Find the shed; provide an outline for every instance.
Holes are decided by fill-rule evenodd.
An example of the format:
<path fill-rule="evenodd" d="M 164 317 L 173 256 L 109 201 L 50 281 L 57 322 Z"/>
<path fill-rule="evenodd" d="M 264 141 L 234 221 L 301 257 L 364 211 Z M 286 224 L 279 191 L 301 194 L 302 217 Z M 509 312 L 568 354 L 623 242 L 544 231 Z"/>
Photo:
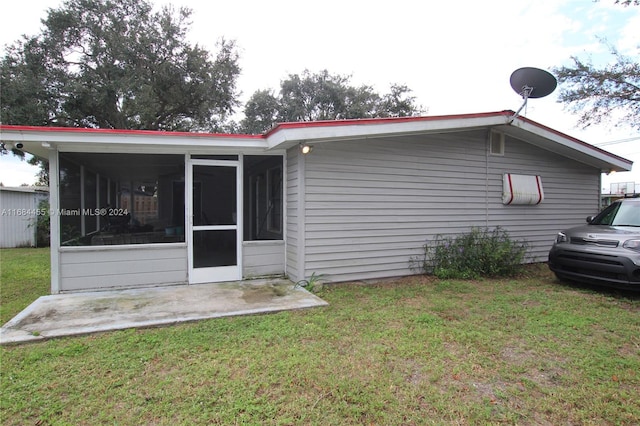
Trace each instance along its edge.
<path fill-rule="evenodd" d="M 52 293 L 71 291 L 229 281 L 267 275 L 285 275 L 295 282 L 316 273 L 335 281 L 374 279 L 412 274 L 410 259 L 419 254 L 425 242 L 437 235 L 458 235 L 475 227 L 503 227 L 515 238 L 529 242 L 528 262 L 544 261 L 557 230 L 579 224 L 599 209 L 602 172 L 631 170 L 632 162 L 509 111 L 458 115 L 285 123 L 262 135 L 244 135 L 15 126 L 0 125 L 0 140 L 22 143 L 26 151 L 49 160 L 52 210 L 51 235 Z"/>
<path fill-rule="evenodd" d="M 48 188 L 34 187 L 6 187 L 0 186 L 0 210 L 1 214 L 0 227 L 0 248 L 32 247 L 36 247 L 37 237 L 36 219 L 38 214 L 49 214 L 39 210 L 40 201 L 48 199 Z"/>

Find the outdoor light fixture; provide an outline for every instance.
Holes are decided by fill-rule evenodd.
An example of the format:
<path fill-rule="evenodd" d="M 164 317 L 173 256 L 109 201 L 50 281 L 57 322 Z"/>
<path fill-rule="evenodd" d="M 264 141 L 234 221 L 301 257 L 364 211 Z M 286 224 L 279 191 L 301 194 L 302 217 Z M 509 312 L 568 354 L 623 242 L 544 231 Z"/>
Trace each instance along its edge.
<path fill-rule="evenodd" d="M 314 148 L 310 145 L 303 143 L 300 144 L 300 149 L 303 155 L 304 154 L 309 154 L 313 149 Z"/>
<path fill-rule="evenodd" d="M 10 152 L 11 152 L 13 148 L 13 144 L 9 143 L 0 143 L 0 152 L 2 155 L 6 155 Z"/>
<path fill-rule="evenodd" d="M 15 143 L 7 142 L 4 142 L 0 143 L 0 155 L 6 155 L 13 151 L 14 149 L 21 150 L 22 150 L 24 146 L 21 142 Z"/>

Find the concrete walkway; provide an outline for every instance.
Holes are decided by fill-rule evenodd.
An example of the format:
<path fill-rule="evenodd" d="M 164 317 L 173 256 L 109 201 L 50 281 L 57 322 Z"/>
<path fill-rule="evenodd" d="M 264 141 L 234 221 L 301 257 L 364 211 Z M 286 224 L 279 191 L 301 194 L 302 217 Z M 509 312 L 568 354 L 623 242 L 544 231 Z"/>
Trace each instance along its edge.
<path fill-rule="evenodd" d="M 322 299 L 301 288 L 295 288 L 292 282 L 285 280 L 253 280 L 240 282 L 190 285 L 113 291 L 90 292 L 44 296 L 39 298 L 0 329 L 0 344 L 11 344 L 35 341 L 57 337 L 77 335 L 121 329 L 158 326 L 219 317 L 263 313 L 328 305 Z"/>

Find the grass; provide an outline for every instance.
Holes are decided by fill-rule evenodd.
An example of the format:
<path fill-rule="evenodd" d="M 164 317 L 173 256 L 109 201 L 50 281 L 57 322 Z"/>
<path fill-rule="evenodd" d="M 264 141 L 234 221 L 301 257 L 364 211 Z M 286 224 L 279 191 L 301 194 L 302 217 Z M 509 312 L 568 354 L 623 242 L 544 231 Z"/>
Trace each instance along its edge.
<path fill-rule="evenodd" d="M 2 424 L 337 424 L 517 424 L 521 425 L 558 424 L 629 425 L 640 424 L 640 295 L 558 284 L 542 264 L 517 279 L 465 281 L 435 279 L 419 276 L 371 285 L 353 284 L 325 285 L 319 295 L 331 304 L 325 308 L 210 320 L 156 329 L 136 329 L 1 348 L 0 411 Z M 46 262 L 45 250 L 2 250 L 2 312 L 4 320 L 48 289 L 47 271 L 23 280 L 14 263 Z"/>
<path fill-rule="evenodd" d="M 30 248 L 21 248 L 19 249 L 0 249 L 0 323 L 4 324 L 26 307 L 38 297 L 50 293 L 50 267 L 49 248 L 34 249 Z"/>

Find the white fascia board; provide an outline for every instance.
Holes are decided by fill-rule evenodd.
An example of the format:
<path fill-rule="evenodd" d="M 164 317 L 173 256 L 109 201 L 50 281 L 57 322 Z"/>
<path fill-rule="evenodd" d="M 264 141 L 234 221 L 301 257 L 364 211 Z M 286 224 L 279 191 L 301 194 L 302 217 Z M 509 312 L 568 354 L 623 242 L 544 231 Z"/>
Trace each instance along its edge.
<path fill-rule="evenodd" d="M 210 149 L 227 150 L 231 152 L 244 151 L 252 151 L 261 152 L 267 150 L 267 144 L 264 138 L 222 137 L 195 134 L 191 135 L 177 135 L 169 133 L 148 134 L 84 132 L 73 131 L 69 132 L 62 131 L 14 130 L 3 129 L 0 133 L 0 141 L 23 142 L 25 151 L 40 155 L 44 148 L 56 148 L 62 152 L 109 152 L 113 151 L 124 152 L 183 153 L 189 151 L 206 151 Z"/>
<path fill-rule="evenodd" d="M 504 116 L 493 116 L 489 117 L 471 117 L 416 120 L 401 122 L 381 123 L 343 124 L 309 125 L 308 127 L 303 124 L 294 127 L 278 129 L 267 137 L 269 149 L 278 148 L 287 148 L 302 141 L 313 143 L 325 141 L 383 137 L 421 133 L 438 133 L 454 131 L 462 131 L 474 128 L 484 127 L 505 124 L 506 120 Z"/>
<path fill-rule="evenodd" d="M 501 128 L 504 133 L 554 152 L 559 153 L 568 157 L 587 164 L 598 167 L 604 172 L 616 171 L 619 172 L 631 170 L 633 162 L 586 143 L 579 141 L 548 128 L 518 118 L 510 124 Z"/>

